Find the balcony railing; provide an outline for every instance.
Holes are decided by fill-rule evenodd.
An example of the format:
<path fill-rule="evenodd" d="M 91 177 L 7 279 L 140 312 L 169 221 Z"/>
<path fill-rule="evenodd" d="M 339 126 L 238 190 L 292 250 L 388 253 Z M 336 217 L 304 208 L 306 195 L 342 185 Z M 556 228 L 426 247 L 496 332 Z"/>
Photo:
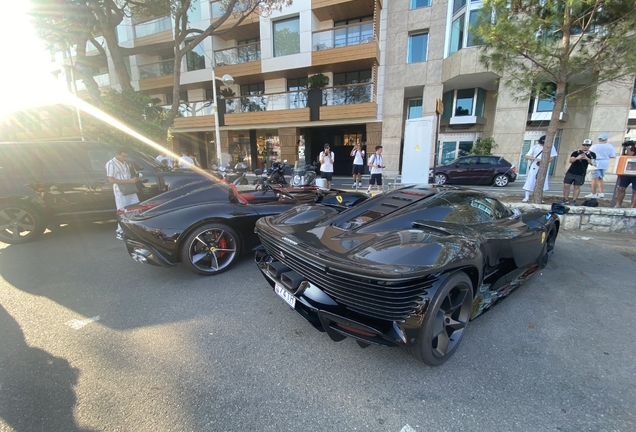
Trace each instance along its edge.
<path fill-rule="evenodd" d="M 216 66 L 224 66 L 256 61 L 261 59 L 260 42 L 256 42 L 226 49 L 218 50 L 214 52 Z"/>
<path fill-rule="evenodd" d="M 192 117 L 214 115 L 214 104 L 210 101 L 200 101 L 198 102 L 189 102 L 180 104 L 178 110 L 176 117 Z M 164 105 L 160 107 L 167 111 L 170 111 L 172 107 L 171 105 Z"/>
<path fill-rule="evenodd" d="M 174 59 L 170 59 L 162 61 L 138 66 L 139 70 L 140 79 L 146 79 L 153 78 L 170 75 L 174 74 Z"/>
<path fill-rule="evenodd" d="M 215 1 L 210 3 L 211 18 L 218 18 L 225 14 L 225 5 L 220 1 Z M 233 12 L 234 13 L 242 12 L 246 11 L 249 6 L 250 6 L 250 2 L 246 2 L 243 5 L 242 2 L 237 2 L 234 7 Z"/>
<path fill-rule="evenodd" d="M 373 83 L 362 83 L 360 84 L 355 84 L 331 87 L 322 89 L 323 104 L 328 106 L 358 104 L 359 103 L 368 103 L 373 101 Z"/>
<path fill-rule="evenodd" d="M 307 90 L 298 90 L 298 91 L 242 96 L 237 97 L 225 98 L 226 110 L 226 114 L 268 111 L 292 109 L 303 108 L 307 107 Z"/>
<path fill-rule="evenodd" d="M 97 83 L 99 87 L 103 87 L 111 85 L 110 84 L 110 77 L 109 73 L 103 73 L 105 74 L 98 75 L 93 77 L 94 79 Z M 76 80 L 76 85 L 77 91 L 81 91 L 86 90 L 86 87 L 82 79 L 79 80 Z"/>
<path fill-rule="evenodd" d="M 134 30 L 135 38 L 139 38 L 172 29 L 172 19 L 170 16 L 154 19 L 149 21 L 134 25 Z"/>
<path fill-rule="evenodd" d="M 344 26 L 326 30 L 319 31 L 312 34 L 312 49 L 315 51 L 355 45 L 372 42 L 374 41 L 374 23 L 369 21 L 361 24 Z"/>

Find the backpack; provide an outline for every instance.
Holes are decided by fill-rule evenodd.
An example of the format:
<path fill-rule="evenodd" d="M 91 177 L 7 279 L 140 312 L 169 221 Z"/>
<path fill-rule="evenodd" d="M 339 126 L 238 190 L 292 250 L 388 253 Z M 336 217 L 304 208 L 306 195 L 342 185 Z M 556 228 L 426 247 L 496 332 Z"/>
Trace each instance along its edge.
<path fill-rule="evenodd" d="M 596 198 L 589 198 L 591 199 L 586 199 L 582 204 L 582 206 L 591 207 L 598 207 L 598 202 Z"/>

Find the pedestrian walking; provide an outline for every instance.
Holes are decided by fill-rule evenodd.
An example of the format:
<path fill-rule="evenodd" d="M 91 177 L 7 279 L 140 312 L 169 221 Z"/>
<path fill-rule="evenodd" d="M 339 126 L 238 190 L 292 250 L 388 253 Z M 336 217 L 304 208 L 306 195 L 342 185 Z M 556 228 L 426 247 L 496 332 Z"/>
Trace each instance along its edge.
<path fill-rule="evenodd" d="M 319 160 L 321 165 L 320 168 L 321 173 L 321 177 L 327 179 L 327 189 L 331 189 L 331 183 L 333 178 L 333 174 L 334 154 L 330 149 L 330 145 L 326 142 L 324 145 L 324 151 L 320 155 Z"/>
<path fill-rule="evenodd" d="M 614 146 L 608 142 L 609 136 L 607 133 L 601 133 L 598 138 L 598 143 L 591 146 L 590 150 L 596 154 L 596 169 L 591 171 L 591 194 L 585 196 L 587 198 L 604 198 L 603 185 L 604 174 L 609 166 L 609 159 L 616 157 Z"/>
<path fill-rule="evenodd" d="M 181 149 L 181 153 L 182 155 L 178 162 L 178 165 L 180 168 L 191 169 L 194 164 L 195 166 L 195 164 L 192 158 L 188 156 L 186 149 Z"/>
<path fill-rule="evenodd" d="M 373 186 L 377 183 L 377 189 L 378 193 L 382 193 L 382 169 L 386 167 L 383 163 L 382 150 L 382 146 L 375 146 L 375 153 L 369 157 L 368 164 L 370 168 L 370 176 L 369 185 L 367 190 L 367 194 L 371 195 L 371 190 Z"/>
<path fill-rule="evenodd" d="M 534 190 L 536 182 L 536 179 L 540 164 L 542 160 L 547 160 L 547 163 L 551 162 L 557 155 L 557 150 L 553 147 L 549 158 L 545 158 L 543 154 L 543 149 L 546 137 L 544 135 L 539 139 L 538 144 L 532 147 L 526 155 L 524 159 L 531 161 L 531 163 L 527 171 L 526 180 L 523 186 L 525 193 L 525 197 L 522 202 L 528 202 L 531 194 Z M 549 189 L 548 176 L 546 175 L 545 181 L 543 189 L 545 191 Z"/>
<path fill-rule="evenodd" d="M 353 180 L 353 188 L 362 187 L 361 181 L 364 168 L 364 160 L 365 152 L 366 151 L 362 150 L 359 140 L 355 145 L 350 154 L 350 156 L 354 157 L 352 172 Z"/>
<path fill-rule="evenodd" d="M 105 166 L 109 183 L 113 184 L 113 189 L 117 210 L 120 210 L 129 205 L 140 202 L 133 188 L 123 186 L 137 183 L 138 179 L 131 176 L 130 167 L 126 162 L 128 155 L 127 149 L 123 148 L 117 148 L 115 157 L 107 162 Z M 116 238 L 123 241 L 123 231 L 118 223 L 116 231 Z M 132 191 L 127 190 L 125 189 L 131 189 Z"/>
<path fill-rule="evenodd" d="M 570 157 L 569 161 L 571 165 L 568 169 L 565 175 L 563 189 L 563 199 L 561 200 L 561 204 L 569 204 L 569 199 L 570 187 L 573 185 L 572 205 L 576 206 L 578 205 L 577 200 L 580 193 L 581 186 L 584 184 L 586 172 L 589 164 L 596 160 L 596 153 L 589 151 L 592 144 L 592 139 L 585 139 L 582 144 L 582 148 L 573 152 Z"/>

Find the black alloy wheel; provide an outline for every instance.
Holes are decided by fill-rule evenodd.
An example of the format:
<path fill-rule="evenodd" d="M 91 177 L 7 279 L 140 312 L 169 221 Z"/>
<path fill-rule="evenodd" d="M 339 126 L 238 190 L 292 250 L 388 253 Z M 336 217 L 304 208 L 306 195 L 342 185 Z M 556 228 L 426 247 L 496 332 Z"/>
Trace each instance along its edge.
<path fill-rule="evenodd" d="M 472 281 L 464 272 L 456 272 L 450 276 L 438 290 L 434 297 L 428 310 L 418 336 L 414 344 L 409 348 L 409 352 L 418 360 L 432 366 L 440 365 L 449 359 L 457 349 L 464 335 L 471 316 L 473 297 Z"/>
<path fill-rule="evenodd" d="M 435 174 L 434 178 L 436 186 L 437 185 L 445 185 L 448 180 L 448 179 L 447 175 L 442 173 L 437 173 L 439 174 Z"/>
<path fill-rule="evenodd" d="M 38 238 L 45 231 L 45 226 L 39 213 L 29 205 L 9 203 L 0 204 L 0 241 L 9 244 L 18 244 L 30 242 Z"/>
<path fill-rule="evenodd" d="M 189 270 L 197 274 L 204 275 L 212 275 L 220 273 L 226 270 L 234 263 L 240 252 L 240 239 L 236 232 L 231 228 L 225 225 L 212 223 L 201 226 L 190 233 L 182 243 L 180 249 L 181 259 L 187 266 Z"/>
<path fill-rule="evenodd" d="M 509 182 L 509 177 L 505 174 L 500 174 L 496 175 L 493 181 L 493 184 L 498 187 L 503 187 L 507 186 Z"/>

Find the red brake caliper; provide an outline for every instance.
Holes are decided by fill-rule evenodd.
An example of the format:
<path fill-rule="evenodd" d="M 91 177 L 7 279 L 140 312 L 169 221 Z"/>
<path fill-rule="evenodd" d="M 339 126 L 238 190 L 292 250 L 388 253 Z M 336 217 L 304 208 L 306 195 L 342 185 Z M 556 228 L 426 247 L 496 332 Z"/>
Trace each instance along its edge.
<path fill-rule="evenodd" d="M 222 238 L 218 241 L 219 248 L 222 249 L 226 249 L 227 245 L 226 239 Z M 224 251 L 220 251 L 219 253 L 219 257 L 221 258 L 227 253 Z M 217 238 L 218 240 L 218 237 Z"/>

